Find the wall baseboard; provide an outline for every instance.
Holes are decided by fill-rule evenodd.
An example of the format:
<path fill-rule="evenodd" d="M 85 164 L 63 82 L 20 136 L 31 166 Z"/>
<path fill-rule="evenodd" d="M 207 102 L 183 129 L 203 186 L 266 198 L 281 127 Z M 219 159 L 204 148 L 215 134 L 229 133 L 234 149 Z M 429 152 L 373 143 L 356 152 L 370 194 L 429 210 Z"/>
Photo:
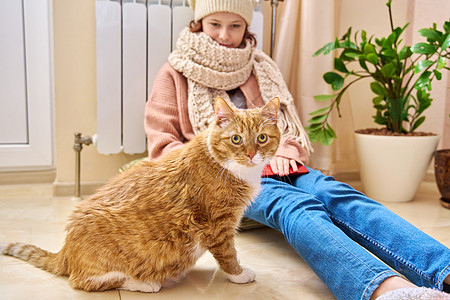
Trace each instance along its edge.
<path fill-rule="evenodd" d="M 355 181 L 359 181 L 361 180 L 360 175 L 358 171 L 349 171 L 347 172 L 338 172 L 332 176 L 336 179 L 336 180 L 344 182 Z M 434 172 L 433 172 L 428 171 L 425 175 L 423 179 L 424 182 L 433 182 L 435 181 L 435 177 Z"/>
<path fill-rule="evenodd" d="M 46 170 L 19 171 L 4 171 L 0 172 L 0 185 L 8 185 L 27 184 L 50 183 L 54 182 L 56 175 L 56 169 L 48 169 Z"/>
<path fill-rule="evenodd" d="M 53 185 L 53 195 L 58 197 L 62 197 L 75 196 L 75 183 L 73 182 L 54 182 Z M 106 182 L 82 182 L 80 185 L 80 192 L 81 196 L 88 196 L 93 194 L 99 188 L 104 185 L 105 185 Z"/>

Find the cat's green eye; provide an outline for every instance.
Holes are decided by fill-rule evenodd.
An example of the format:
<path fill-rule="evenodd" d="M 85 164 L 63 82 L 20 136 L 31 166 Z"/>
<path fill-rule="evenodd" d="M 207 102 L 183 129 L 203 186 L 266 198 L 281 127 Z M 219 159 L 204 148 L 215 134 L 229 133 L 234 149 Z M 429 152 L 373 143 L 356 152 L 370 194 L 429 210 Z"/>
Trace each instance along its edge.
<path fill-rule="evenodd" d="M 260 143 L 264 143 L 266 142 L 268 138 L 266 134 L 260 134 L 257 138 L 258 142 Z"/>
<path fill-rule="evenodd" d="M 238 135 L 233 135 L 231 138 L 232 143 L 237 145 L 240 144 L 241 144 L 242 140 L 242 138 Z"/>

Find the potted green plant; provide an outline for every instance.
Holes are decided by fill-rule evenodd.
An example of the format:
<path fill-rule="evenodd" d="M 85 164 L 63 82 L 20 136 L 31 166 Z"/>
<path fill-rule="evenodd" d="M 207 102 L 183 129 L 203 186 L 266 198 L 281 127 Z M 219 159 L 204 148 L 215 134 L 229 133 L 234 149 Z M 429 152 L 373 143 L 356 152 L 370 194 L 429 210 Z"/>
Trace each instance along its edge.
<path fill-rule="evenodd" d="M 442 70 L 450 70 L 447 64 L 450 54 L 450 20 L 445 22 L 441 32 L 434 23 L 432 27 L 419 30 L 419 34 L 427 39 L 412 46 L 404 45 L 401 37 L 408 24 L 402 27 L 394 27 L 390 0 L 387 3 L 391 28 L 391 33 L 386 37 L 381 38 L 369 37 L 364 29 L 353 35 L 350 27 L 342 38 L 327 44 L 317 51 L 314 56 L 338 52 L 334 60 L 334 70 L 324 74 L 323 78 L 331 87 L 334 93 L 330 95 L 319 95 L 314 98 L 319 101 L 329 101 L 329 105 L 311 113 L 308 130 L 311 141 L 329 145 L 337 136 L 329 122 L 330 115 L 336 109 L 340 116 L 339 106 L 343 95 L 352 85 L 361 80 L 371 79 L 370 87 L 375 96 L 372 100 L 375 109 L 374 122 L 383 128 L 363 130 L 356 133 L 356 143 L 359 160 L 361 178 L 365 193 L 378 200 L 393 201 L 407 201 L 412 199 L 425 173 L 438 142 L 438 136 L 416 132 L 425 119 L 423 112 L 433 103 L 430 97 L 431 81 L 442 79 Z M 373 173 L 383 160 L 388 163 L 386 167 L 381 166 L 381 176 Z M 407 176 L 407 181 L 403 187 L 399 182 L 403 170 L 397 170 L 402 168 Z M 412 160 L 410 166 L 396 166 L 399 161 Z M 370 151 L 369 158 L 363 157 L 363 148 Z M 396 187 L 385 187 L 382 182 L 395 183 Z M 377 153 L 387 154 L 387 157 L 379 158 L 373 157 Z M 406 195 L 399 195 L 398 192 L 403 189 L 410 192 Z M 378 136 L 385 140 L 388 145 L 381 145 Z M 361 139 L 370 142 L 367 146 L 362 145 Z M 412 179 L 410 175 L 418 172 L 417 179 Z M 368 180 L 375 180 L 374 186 L 369 186 Z M 424 158 L 424 162 L 418 163 L 417 157 Z M 363 163 L 369 163 L 368 169 L 364 170 Z M 394 141 L 395 136 L 400 136 L 400 141 Z M 424 146 L 423 142 L 429 142 L 429 146 Z M 417 149 L 425 150 L 419 154 Z M 415 134 L 421 136 L 412 138 Z M 405 148 L 399 148 L 405 143 Z M 375 149 L 375 145 L 382 148 Z M 400 157 L 394 157 L 398 153 Z M 411 187 L 415 183 L 417 187 Z"/>

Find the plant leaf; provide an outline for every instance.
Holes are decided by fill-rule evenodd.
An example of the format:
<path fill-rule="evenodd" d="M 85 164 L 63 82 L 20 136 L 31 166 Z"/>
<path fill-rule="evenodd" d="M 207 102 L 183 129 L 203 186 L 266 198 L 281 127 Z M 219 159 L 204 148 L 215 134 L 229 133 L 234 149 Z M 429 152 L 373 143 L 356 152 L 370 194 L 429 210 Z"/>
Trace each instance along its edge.
<path fill-rule="evenodd" d="M 418 73 L 425 69 L 434 64 L 434 62 L 429 60 L 421 60 L 416 66 L 414 72 L 417 73 Z"/>
<path fill-rule="evenodd" d="M 366 42 L 367 40 L 367 34 L 365 30 L 362 30 L 361 33 L 361 37 L 363 42 Z"/>
<path fill-rule="evenodd" d="M 370 84 L 370 86 L 371 90 L 376 94 L 381 96 L 385 96 L 386 95 L 386 91 L 384 87 L 379 83 L 380 82 L 375 81 Z"/>
<path fill-rule="evenodd" d="M 335 58 L 334 61 L 334 68 L 339 71 L 345 73 L 349 73 L 349 72 L 342 60 L 343 59 L 337 58 Z"/>
<path fill-rule="evenodd" d="M 386 49 L 382 50 L 382 52 L 383 55 L 392 59 L 395 59 L 397 56 L 397 52 L 393 49 Z"/>
<path fill-rule="evenodd" d="M 311 130 L 310 126 L 306 126 L 305 129 L 307 130 L 309 138 L 312 143 L 317 142 L 317 137 L 318 131 L 316 130 Z"/>
<path fill-rule="evenodd" d="M 448 32 L 450 31 L 450 21 L 446 21 L 443 26 L 445 31 Z"/>
<path fill-rule="evenodd" d="M 344 78 L 338 74 L 333 72 L 326 72 L 323 77 L 326 82 L 331 85 L 332 89 L 335 91 L 341 89 L 344 83 Z"/>
<path fill-rule="evenodd" d="M 317 101 L 326 101 L 331 100 L 337 95 L 333 95 L 321 94 L 323 95 L 318 95 L 314 96 L 314 99 Z"/>
<path fill-rule="evenodd" d="M 345 56 L 352 59 L 356 59 L 360 57 L 361 55 L 361 54 L 356 52 L 352 52 L 348 51 L 349 52 L 345 52 L 344 56 Z"/>
<path fill-rule="evenodd" d="M 308 131 L 308 132 L 311 142 L 319 142 L 324 145 L 330 145 L 336 137 L 336 135 L 333 129 L 328 125 L 326 128 L 321 127 L 320 129 L 312 131 Z"/>
<path fill-rule="evenodd" d="M 396 28 L 388 37 L 388 38 L 384 40 L 382 47 L 385 48 L 393 48 L 393 44 L 394 44 L 398 36 L 397 35 L 397 31 L 401 30 L 400 28 Z"/>
<path fill-rule="evenodd" d="M 328 116 L 328 114 L 322 114 L 324 115 L 319 115 L 312 118 L 307 121 L 311 124 L 321 124 L 325 121 Z"/>
<path fill-rule="evenodd" d="M 402 60 L 403 60 L 411 56 L 412 54 L 411 49 L 410 51 L 410 47 L 404 46 L 406 47 L 403 47 L 401 51 L 399 53 L 399 59 Z"/>
<path fill-rule="evenodd" d="M 396 70 L 396 66 L 392 63 L 387 63 L 389 64 L 384 65 L 380 70 L 384 77 L 389 78 L 391 78 L 394 74 Z"/>
<path fill-rule="evenodd" d="M 430 28 L 422 28 L 424 29 L 420 29 L 418 32 L 421 36 L 426 37 L 429 41 L 434 42 L 438 41 L 440 37 L 439 33 L 435 30 Z"/>
<path fill-rule="evenodd" d="M 350 38 L 351 34 L 352 27 L 349 27 L 346 33 L 342 36 L 341 40 L 345 40 L 349 38 Z"/>
<path fill-rule="evenodd" d="M 415 121 L 410 131 L 412 132 L 418 128 L 425 120 L 425 116 L 423 116 L 421 117 Z"/>
<path fill-rule="evenodd" d="M 424 71 L 426 72 L 423 72 L 417 81 L 415 85 L 416 89 L 422 89 L 428 87 L 429 83 L 430 83 L 430 79 L 429 77 L 431 76 L 432 72 L 428 71 Z"/>
<path fill-rule="evenodd" d="M 375 47 L 371 44 L 366 44 L 364 47 L 364 54 L 367 54 L 365 55 L 372 53 L 376 54 L 376 52 Z"/>
<path fill-rule="evenodd" d="M 328 126 L 326 126 L 330 134 L 333 138 L 337 138 L 336 132 L 333 130 L 329 124 L 326 125 Z"/>
<path fill-rule="evenodd" d="M 383 97 L 377 96 L 378 97 L 374 97 L 372 100 L 373 104 L 375 108 L 380 107 L 381 109 L 381 103 L 384 99 Z"/>
<path fill-rule="evenodd" d="M 366 64 L 366 60 L 361 58 L 359 58 L 359 63 L 362 68 L 367 71 L 369 71 L 369 70 Z"/>
<path fill-rule="evenodd" d="M 335 44 L 335 42 L 332 42 L 325 44 L 323 47 L 316 51 L 313 55 L 313 57 L 320 55 L 322 52 L 325 55 L 329 54 L 331 51 L 337 48 Z"/>
<path fill-rule="evenodd" d="M 380 111 L 377 111 L 377 113 L 374 117 L 373 115 L 374 121 L 374 122 L 380 125 L 385 125 L 387 124 L 386 117 L 383 117 Z"/>
<path fill-rule="evenodd" d="M 332 144 L 333 140 L 334 140 L 333 133 L 328 129 L 324 129 L 323 134 L 323 138 L 321 142 L 322 144 L 327 146 Z"/>
<path fill-rule="evenodd" d="M 378 57 L 377 54 L 373 53 L 369 53 L 366 57 L 367 61 L 368 61 L 374 65 L 377 65 L 378 61 Z"/>
<path fill-rule="evenodd" d="M 427 43 L 417 43 L 411 47 L 411 51 L 414 53 L 421 54 L 425 54 L 429 55 L 434 53 L 436 52 L 436 48 L 434 46 Z"/>
<path fill-rule="evenodd" d="M 311 124 L 305 127 L 305 129 L 308 131 L 312 131 L 310 132 L 321 130 L 321 129 L 323 125 L 319 123 L 317 124 Z"/>
<path fill-rule="evenodd" d="M 437 62 L 437 69 L 439 70 L 445 67 L 447 63 L 445 58 L 443 57 L 439 57 L 439 58 Z"/>
<path fill-rule="evenodd" d="M 330 107 L 329 106 L 322 108 L 314 111 L 308 114 L 311 115 L 322 115 L 324 113 L 329 111 L 330 109 Z"/>
<path fill-rule="evenodd" d="M 441 47 L 441 53 L 446 50 L 446 49 L 450 47 L 450 33 L 447 33 L 447 35 Z"/>
<path fill-rule="evenodd" d="M 437 70 L 433 70 L 434 73 L 437 80 L 441 80 L 442 78 L 442 73 Z"/>

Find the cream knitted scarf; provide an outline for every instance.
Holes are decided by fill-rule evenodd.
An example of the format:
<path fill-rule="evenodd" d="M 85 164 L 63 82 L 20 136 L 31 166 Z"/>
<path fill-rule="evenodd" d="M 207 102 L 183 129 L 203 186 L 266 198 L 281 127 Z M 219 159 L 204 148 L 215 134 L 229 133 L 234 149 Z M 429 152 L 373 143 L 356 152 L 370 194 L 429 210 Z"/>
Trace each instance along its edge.
<path fill-rule="evenodd" d="M 219 96 L 231 103 L 226 91 L 234 89 L 245 83 L 253 72 L 258 82 L 262 98 L 265 103 L 276 97 L 280 97 L 281 105 L 279 119 L 279 126 L 284 135 L 288 135 L 300 142 L 308 153 L 313 151 L 307 134 L 303 128 L 297 114 L 293 99 L 277 66 L 273 60 L 263 52 L 254 48 L 247 42 L 245 48 L 227 48 L 220 45 L 203 32 L 193 33 L 186 27 L 180 34 L 175 50 L 169 56 L 169 63 L 187 78 L 188 88 L 188 104 L 189 116 L 195 135 L 204 130 L 214 119 L 214 101 Z"/>

